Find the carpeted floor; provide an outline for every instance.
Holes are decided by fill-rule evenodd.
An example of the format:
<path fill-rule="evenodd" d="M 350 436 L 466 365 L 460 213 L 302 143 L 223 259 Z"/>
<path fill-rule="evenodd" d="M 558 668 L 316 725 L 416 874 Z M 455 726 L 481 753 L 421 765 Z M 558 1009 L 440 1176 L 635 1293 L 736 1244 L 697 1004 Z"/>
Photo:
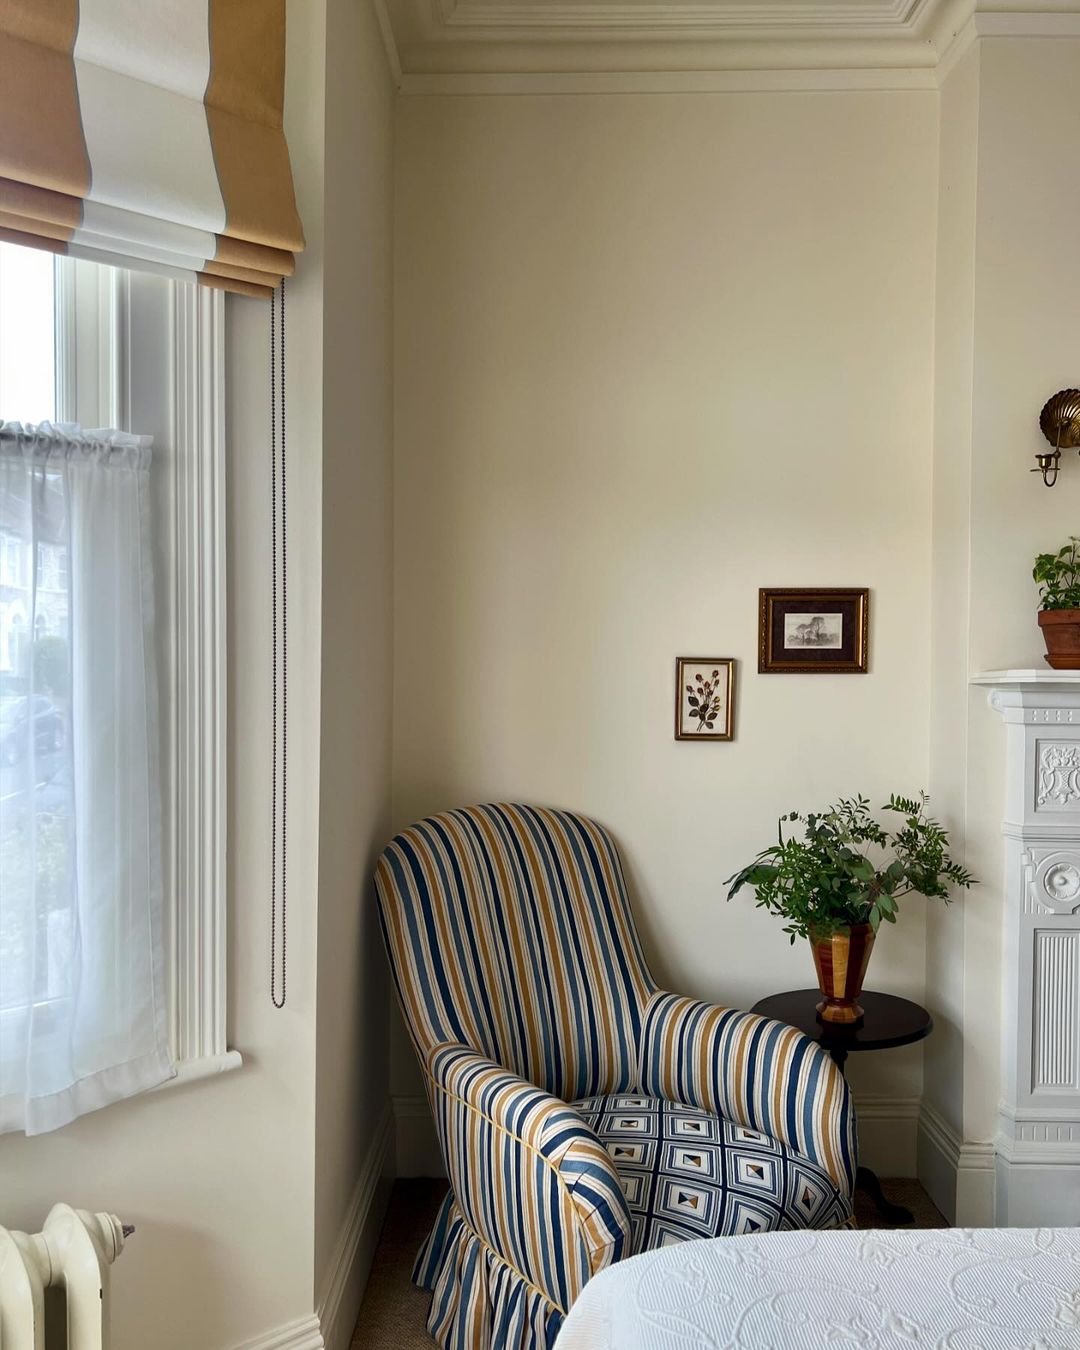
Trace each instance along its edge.
<path fill-rule="evenodd" d="M 427 1334 L 425 1324 L 430 1295 L 412 1286 L 410 1277 L 415 1256 L 434 1219 L 446 1186 L 446 1182 L 426 1179 L 399 1179 L 395 1185 L 352 1343 L 353 1350 L 429 1350 L 435 1343 Z"/>
<path fill-rule="evenodd" d="M 433 1220 L 446 1186 L 444 1181 L 420 1179 L 401 1179 L 395 1186 L 352 1344 L 353 1350 L 430 1350 L 434 1343 L 424 1329 L 430 1296 L 412 1286 L 410 1276 L 414 1257 Z M 914 1228 L 946 1227 L 944 1219 L 916 1180 L 894 1179 L 882 1181 L 887 1200 L 907 1207 L 915 1214 Z M 882 1227 L 866 1196 L 857 1194 L 856 1210 L 860 1228 Z"/>

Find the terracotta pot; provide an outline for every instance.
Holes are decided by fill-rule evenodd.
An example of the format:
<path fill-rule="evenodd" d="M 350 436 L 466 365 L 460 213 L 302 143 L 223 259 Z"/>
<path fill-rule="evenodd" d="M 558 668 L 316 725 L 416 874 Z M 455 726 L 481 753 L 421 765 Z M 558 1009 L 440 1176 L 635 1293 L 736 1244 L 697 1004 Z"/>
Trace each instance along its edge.
<path fill-rule="evenodd" d="M 823 1000 L 816 1005 L 822 1021 L 849 1025 L 860 1021 L 864 1011 L 857 1001 L 861 992 L 867 966 L 876 936 L 868 923 L 851 927 L 850 932 L 840 932 L 812 943 L 814 959 Z"/>
<path fill-rule="evenodd" d="M 1080 609 L 1039 611 L 1038 621 L 1042 631 L 1047 651 L 1045 659 L 1052 668 L 1071 670 L 1080 668 Z"/>

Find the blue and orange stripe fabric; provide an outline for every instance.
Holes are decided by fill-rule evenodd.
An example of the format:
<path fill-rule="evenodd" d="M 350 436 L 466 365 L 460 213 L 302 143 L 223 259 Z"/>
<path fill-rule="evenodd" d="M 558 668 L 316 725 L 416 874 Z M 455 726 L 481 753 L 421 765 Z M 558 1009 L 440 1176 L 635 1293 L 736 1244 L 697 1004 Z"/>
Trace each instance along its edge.
<path fill-rule="evenodd" d="M 626 1253 L 631 1223 L 618 1174 L 607 1152 L 591 1130 L 570 1107 L 463 1046 L 441 1047 L 432 1058 L 430 1071 L 439 1136 L 446 1142 L 451 1185 L 469 1229 L 558 1311 L 566 1312 L 590 1276 Z M 489 1185 L 475 1186 L 478 1177 L 487 1178 Z"/>
<path fill-rule="evenodd" d="M 567 1102 L 614 1093 L 644 1093 L 707 1110 L 781 1141 L 827 1171 L 850 1204 L 855 1168 L 854 1120 L 848 1088 L 827 1054 L 791 1027 L 659 991 L 647 968 L 630 911 L 619 854 L 606 829 L 576 813 L 524 805 L 491 804 L 436 815 L 401 832 L 385 849 L 375 872 L 381 919 L 398 994 L 428 1089 L 453 1191 L 417 1264 L 417 1281 L 434 1292 L 428 1327 L 445 1350 L 536 1350 L 550 1346 L 564 1314 L 592 1274 L 629 1253 L 630 1220 L 617 1172 L 601 1142 Z"/>
<path fill-rule="evenodd" d="M 609 835 L 592 821 L 567 812 L 503 805 L 459 810 L 426 820 L 401 833 L 385 850 L 376 871 L 383 921 L 398 990 L 421 1063 L 438 1044 L 464 1044 L 565 1101 L 585 1097 L 631 1081 L 635 1073 L 643 1009 L 652 989 L 630 913 L 620 860 Z"/>
<path fill-rule="evenodd" d="M 697 1107 L 772 1136 L 822 1167 L 845 1193 L 853 1190 L 856 1152 L 854 1114 L 845 1080 L 827 1052 L 791 1026 L 740 1011 L 715 1006 L 659 991 L 651 999 L 645 1013 L 639 1074 L 640 1090 L 646 1094 Z"/>

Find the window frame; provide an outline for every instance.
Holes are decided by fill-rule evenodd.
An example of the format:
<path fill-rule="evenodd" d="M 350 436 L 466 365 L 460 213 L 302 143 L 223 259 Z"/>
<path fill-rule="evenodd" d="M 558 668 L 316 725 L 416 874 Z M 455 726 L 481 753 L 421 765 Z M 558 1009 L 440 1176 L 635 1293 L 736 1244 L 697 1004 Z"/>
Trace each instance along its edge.
<path fill-rule="evenodd" d="M 173 585 L 176 603 L 173 637 L 185 659 L 172 662 L 174 692 L 171 701 L 172 768 L 164 798 L 171 821 L 171 897 L 167 899 L 170 970 L 170 1026 L 175 1058 L 188 1077 L 241 1066 L 241 1055 L 227 1045 L 227 584 L 225 418 L 225 303 L 222 291 L 170 280 L 172 367 L 172 474 L 175 540 Z"/>
<path fill-rule="evenodd" d="M 155 434 L 154 506 L 167 546 L 158 553 L 155 589 L 166 620 L 160 640 L 164 905 L 170 1041 L 179 1083 L 239 1067 L 243 1058 L 227 1042 L 227 627 L 225 419 L 225 305 L 221 291 L 157 276 L 56 258 L 55 317 L 57 420 Z"/>

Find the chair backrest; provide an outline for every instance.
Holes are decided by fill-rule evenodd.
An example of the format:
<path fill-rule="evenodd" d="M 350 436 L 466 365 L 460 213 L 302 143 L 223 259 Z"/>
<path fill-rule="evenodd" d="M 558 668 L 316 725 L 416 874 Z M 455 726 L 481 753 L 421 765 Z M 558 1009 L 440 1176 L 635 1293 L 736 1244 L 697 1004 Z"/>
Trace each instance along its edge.
<path fill-rule="evenodd" d="M 467 808 L 431 817 L 398 834 L 381 856 L 376 874 L 381 917 L 396 984 L 414 1043 L 423 1065 L 436 1045 L 461 1042 L 564 1101 L 633 1087 L 643 1006 L 655 987 L 645 965 L 629 909 L 618 852 L 606 831 L 589 819 L 572 813 L 528 806 L 499 804 Z"/>

